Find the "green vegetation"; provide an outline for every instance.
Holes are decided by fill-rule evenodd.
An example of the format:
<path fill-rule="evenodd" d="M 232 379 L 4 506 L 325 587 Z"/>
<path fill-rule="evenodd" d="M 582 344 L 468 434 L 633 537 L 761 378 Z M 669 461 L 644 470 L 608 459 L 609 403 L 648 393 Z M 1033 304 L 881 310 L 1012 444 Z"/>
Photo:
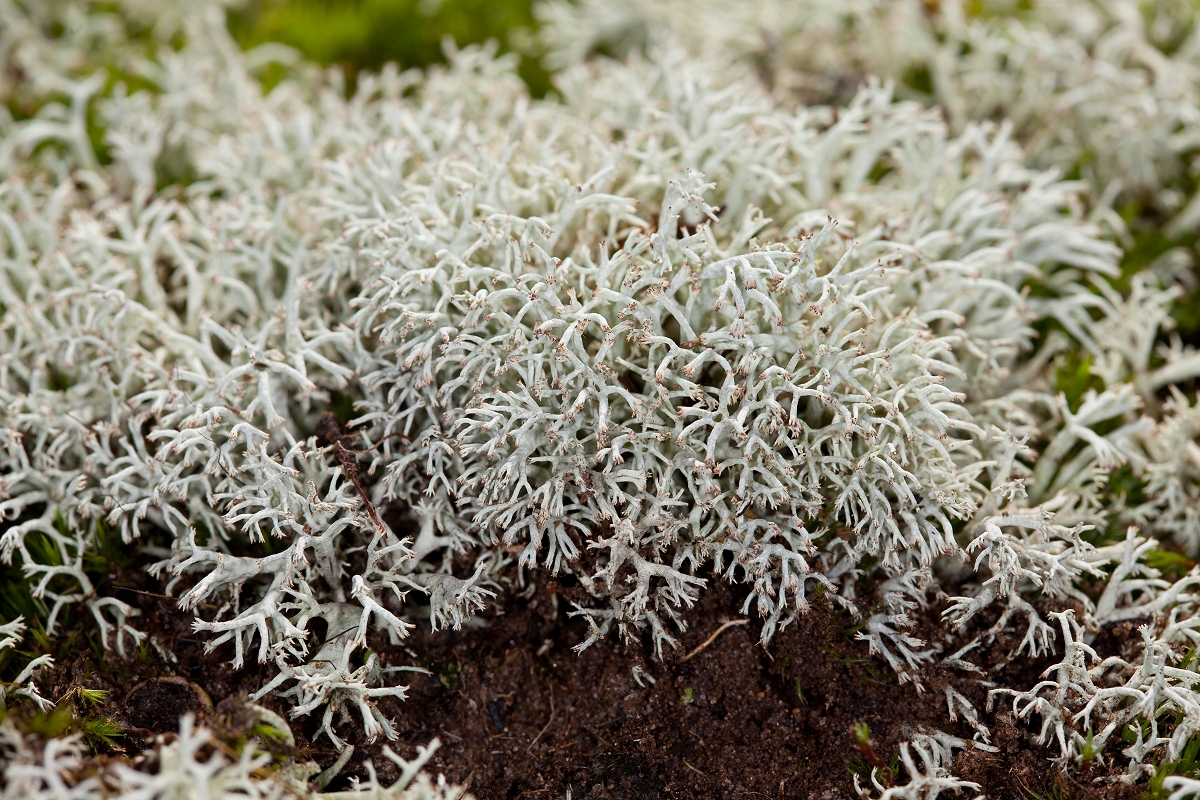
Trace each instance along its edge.
<path fill-rule="evenodd" d="M 522 51 L 519 71 L 534 96 L 543 96 L 550 89 L 550 79 L 536 56 L 528 53 L 535 25 L 531 0 L 350 0 L 342 3 L 336 0 L 267 0 L 230 15 L 230 29 L 241 45 L 247 48 L 267 42 L 280 42 L 296 48 L 307 58 L 321 64 L 342 66 L 350 82 L 360 69 L 377 69 L 387 62 L 395 62 L 402 68 L 423 67 L 444 61 L 444 41 L 449 39 L 459 47 L 496 40 L 501 52 Z"/>
<path fill-rule="evenodd" d="M 898 766 L 898 756 L 893 756 L 890 764 L 884 761 L 875 751 L 868 724 L 863 721 L 854 724 L 851 730 L 854 738 L 854 747 L 857 754 L 851 757 L 847 764 L 848 771 L 859 779 L 863 785 L 870 785 L 873 771 L 874 778 L 885 786 L 893 785 Z"/>
<path fill-rule="evenodd" d="M 1156 767 L 1153 775 L 1149 780 L 1143 797 L 1147 800 L 1164 800 L 1171 794 L 1163 786 L 1164 780 L 1168 777 L 1174 776 L 1191 777 L 1200 777 L 1200 737 L 1193 737 L 1184 748 L 1180 758 L 1160 764 Z"/>
<path fill-rule="evenodd" d="M 120 723 L 95 711 L 108 699 L 106 691 L 76 687 L 67 692 L 51 709 L 43 712 L 24 707 L 14 717 L 20 727 L 27 732 L 43 738 L 54 738 L 82 733 L 83 740 L 93 753 L 101 753 L 119 747 L 119 741 L 124 735 L 124 728 Z"/>

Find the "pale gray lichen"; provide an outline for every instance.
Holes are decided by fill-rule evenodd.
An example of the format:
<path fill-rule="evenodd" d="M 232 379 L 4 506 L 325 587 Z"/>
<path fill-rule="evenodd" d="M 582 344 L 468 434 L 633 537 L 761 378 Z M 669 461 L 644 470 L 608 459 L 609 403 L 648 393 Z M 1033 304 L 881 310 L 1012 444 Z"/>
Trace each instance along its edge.
<path fill-rule="evenodd" d="M 409 762 L 385 747 L 382 754 L 397 767 L 399 778 L 386 788 L 378 782 L 373 765 L 366 761 L 367 782 L 352 779 L 347 790 L 321 793 L 310 788 L 308 781 L 319 769 L 315 763 L 284 760 L 248 745 L 233 759 L 217 745 L 213 732 L 196 725 L 190 714 L 180 721 L 179 735 L 168 741 L 160 736 L 139 770 L 118 762 L 97 767 L 85 764 L 86 749 L 77 735 L 39 743 L 19 731 L 10 721 L 0 721 L 0 781 L 3 800 L 98 800 L 109 797 L 118 800 L 218 800 L 225 797 L 246 800 L 434 800 L 469 800 L 470 796 L 441 777 L 433 778 L 424 768 L 440 744 L 435 739 Z M 290 738 L 292 733 L 277 716 L 272 723 L 283 726 L 281 733 Z"/>
<path fill-rule="evenodd" d="M 147 640 L 133 605 L 98 591 L 86 564 L 105 541 L 149 550 L 157 574 L 212 647 L 277 668 L 256 696 L 285 697 L 296 716 L 322 711 L 320 731 L 340 748 L 339 724 L 360 724 L 368 738 L 397 735 L 379 700 L 404 696 L 367 638 L 403 639 L 419 614 L 407 593 L 427 594 L 430 626 L 460 628 L 508 575 L 572 574 L 584 587 L 585 647 L 612 630 L 670 647 L 711 579 L 743 585 L 766 642 L 821 595 L 861 620 L 866 647 L 915 682 L 944 645 L 915 635 L 915 621 L 942 612 L 944 641 L 959 639 L 943 664 L 973 678 L 972 648 L 1016 629 L 1020 643 L 1009 659 L 1064 653 L 1054 679 L 1032 687 L 1000 687 L 1020 717 L 1039 716 L 1065 762 L 1081 755 L 1087 726 L 1107 737 L 1139 716 L 1152 730 L 1126 752 L 1135 778 L 1153 755 L 1177 753 L 1187 725 L 1159 733 L 1152 723 L 1163 709 L 1192 713 L 1191 671 L 1173 664 L 1192 632 L 1195 575 L 1167 582 L 1148 561 L 1161 539 L 1197 552 L 1196 411 L 1186 385 L 1200 374 L 1197 352 L 1169 337 L 1170 313 L 1188 273 L 1174 256 L 1123 277 L 1113 182 L 1155 190 L 1164 209 L 1184 151 L 1174 149 L 1186 99 L 1147 130 L 1150 151 L 1175 165 L 1147 173 L 1112 136 L 1105 92 L 1071 106 L 1097 148 L 1097 166 L 1072 182 L 1028 164 L 1066 166 L 1082 150 L 1032 140 L 1018 100 L 995 100 L 1016 125 L 896 99 L 892 85 L 869 80 L 837 106 L 782 103 L 727 55 L 688 56 L 667 32 L 643 56 L 576 63 L 559 73 L 557 99 L 531 100 L 507 58 L 483 47 L 450 52 L 446 68 L 360 75 L 355 94 L 278 47 L 239 54 L 216 7 L 169 7 L 155 48 L 128 47 L 123 58 L 151 89 L 104 82 L 109 40 L 123 47 L 122 16 L 82 15 L 80 39 L 53 38 L 48 30 L 78 12 L 53 2 L 35 11 L 7 2 L 14 23 L 0 58 L 40 77 L 0 89 L 41 109 L 28 120 L 0 119 L 0 558 L 20 564 L 54 634 L 64 608 L 82 609 L 119 654 Z M 1151 615 L 1144 661 L 1091 664 L 1087 638 L 1099 625 Z M 914 797 L 954 787 L 947 743 L 922 739 L 903 751 Z M 964 19 L 947 42 L 1011 43 L 1060 23 L 1035 13 L 1012 22 Z M 985 747 L 991 732 L 964 692 L 949 683 L 939 697 Z M 357 415 L 335 441 L 315 435 L 324 412 L 354 402 Z M 926 26 L 913 3 L 842 9 Z M 270 61 L 294 64 L 288 78 L 265 95 L 253 72 Z M 1087 386 L 1060 392 L 1056 372 L 1082 362 Z M 1079 614 L 1042 619 L 1038 598 L 1073 601 Z M 1122 470 L 1143 483 L 1138 501 L 1113 489 Z M 106 133 L 100 154 L 85 124 L 90 107 Z M 1138 526 L 1125 540 L 1096 543 L 1099 530 Z M 1088 70 L 1109 70 L 1112 52 L 1094 47 Z M 1134 23 L 1119 17 L 1107 42 L 1127 41 Z M 31 664 L 15 687 L 37 703 Z M 1161 71 L 1186 76 L 1186 46 Z M 985 612 L 990 624 L 971 640 L 966 625 Z M 310 654 L 316 619 L 328 634 Z M 893 28 L 864 26 L 863 43 Z"/>
<path fill-rule="evenodd" d="M 547 0 L 537 6 L 549 62 L 560 68 L 601 51 L 623 57 L 637 48 L 654 49 L 669 41 L 728 69 L 740 69 L 761 81 L 781 103 L 843 102 L 869 75 L 897 80 L 905 96 L 939 106 L 956 132 L 976 120 L 1010 119 L 1031 158 L 1039 166 L 1077 172 L 1091 182 L 1093 199 L 1102 209 L 1120 196 L 1148 203 L 1172 218 L 1167 230 L 1174 236 L 1185 234 L 1200 222 L 1200 198 L 1188 189 L 1188 176 L 1194 172 L 1195 126 L 1200 116 L 1200 32 L 1195 5 L 1171 0 L 1037 0 L 1020 4 L 1007 0 L 924 2 L 920 0 L 848 0 L 841 2 L 758 0 L 712 0 L 698 14 L 683 0 L 649 3 L 626 0 Z M 1110 210 L 1103 214 L 1118 227 L 1122 224 Z"/>

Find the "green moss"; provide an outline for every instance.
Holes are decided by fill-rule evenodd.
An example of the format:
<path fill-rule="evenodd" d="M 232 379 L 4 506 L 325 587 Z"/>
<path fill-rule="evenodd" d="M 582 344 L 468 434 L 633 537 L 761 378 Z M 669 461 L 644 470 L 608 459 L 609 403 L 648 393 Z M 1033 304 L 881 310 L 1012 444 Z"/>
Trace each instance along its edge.
<path fill-rule="evenodd" d="M 1165 234 L 1162 221 L 1155 218 L 1141 201 L 1129 201 L 1120 210 L 1120 215 L 1127 225 L 1131 240 L 1127 245 L 1120 264 L 1121 276 L 1113 283 L 1121 292 L 1126 292 L 1134 275 L 1146 269 L 1158 258 L 1181 243 Z M 1196 240 L 1193 235 L 1191 245 Z"/>
<path fill-rule="evenodd" d="M 1183 339 L 1193 345 L 1200 343 L 1200 288 L 1192 291 L 1176 302 L 1171 312 L 1171 316 L 1175 323 L 1176 330 Z"/>
<path fill-rule="evenodd" d="M 1049 788 L 1044 790 L 1040 793 L 1035 791 L 1027 786 L 1022 786 L 1024 796 L 1030 800 L 1067 800 L 1070 796 L 1067 789 L 1064 778 L 1061 776 L 1056 776 Z"/>
<path fill-rule="evenodd" d="M 930 70 L 925 66 L 920 66 L 908 70 L 901 78 L 901 83 L 924 95 L 932 96 L 934 92 L 933 79 Z"/>
<path fill-rule="evenodd" d="M 336 416 L 343 426 L 347 425 L 356 416 L 355 405 L 358 399 L 355 395 L 349 392 L 336 390 L 331 393 L 331 397 L 328 408 Z"/>
<path fill-rule="evenodd" d="M 230 30 L 242 46 L 247 48 L 267 42 L 280 42 L 296 48 L 309 59 L 322 64 L 343 66 L 352 84 L 355 73 L 363 69 L 377 69 L 387 62 L 395 62 L 402 68 L 423 67 L 445 61 L 441 43 L 446 36 L 460 46 L 496 39 L 504 52 L 513 50 L 520 33 L 531 31 L 535 25 L 531 0 L 457 0 L 448 3 L 431 0 L 279 0 L 258 3 L 230 16 Z M 535 58 L 523 57 L 519 72 L 535 96 L 543 96 L 550 87 L 549 76 Z"/>
<path fill-rule="evenodd" d="M 1090 356 L 1082 356 L 1078 351 L 1070 351 L 1055 359 L 1055 387 L 1057 392 L 1064 395 L 1069 409 L 1073 413 L 1077 412 L 1087 391 L 1092 390 L 1099 392 L 1104 390 L 1104 382 L 1090 371 L 1092 360 Z"/>
<path fill-rule="evenodd" d="M 1180 580 L 1196 563 L 1179 552 L 1167 550 L 1154 550 L 1146 553 L 1143 559 L 1147 566 L 1157 570 L 1167 579 L 1172 581 Z"/>
<path fill-rule="evenodd" d="M 51 391 L 62 392 L 68 390 L 75 382 L 71 376 L 64 372 L 51 368 L 48 375 L 47 386 Z"/>
<path fill-rule="evenodd" d="M 104 520 L 96 520 L 95 525 L 95 534 L 94 545 L 83 553 L 84 568 L 91 578 L 94 572 L 97 579 L 103 580 L 116 569 L 131 566 L 137 551 L 124 543 L 119 532 L 110 527 Z"/>
<path fill-rule="evenodd" d="M 998 2 L 994 0 L 968 0 L 964 5 L 964 11 L 968 17 L 979 18 L 1002 18 L 1028 12 L 1033 10 L 1033 0 L 1020 0 L 1005 2 Z"/>
<path fill-rule="evenodd" d="M 92 719 L 84 720 L 78 723 L 79 730 L 83 733 L 85 742 L 94 750 L 116 747 L 118 739 L 124 735 L 124 727 L 114 720 L 106 717 L 99 717 Z"/>
<path fill-rule="evenodd" d="M 45 600 L 33 596 L 31 580 L 24 573 L 21 555 L 15 555 L 11 564 L 0 563 L 0 625 L 22 617 L 29 630 L 24 643 L 29 649 L 11 648 L 0 651 L 0 681 L 11 681 L 33 658 L 48 654 L 61 661 L 86 640 L 97 655 L 98 663 L 103 663 L 99 645 L 86 636 L 87 628 L 76 625 L 78 607 L 66 603 L 60 610 L 56 622 L 56 636 L 52 638 L 46 633 L 50 610 Z M 95 525 L 93 543 L 83 552 L 83 567 L 97 592 L 102 595 L 110 594 L 110 584 L 123 573 L 137 568 L 137 560 L 141 557 L 137 548 L 125 545 L 118 531 L 99 519 Z M 50 537 L 39 531 L 30 531 L 24 535 L 25 546 L 34 563 L 59 567 L 65 563 L 63 551 Z M 52 579 L 48 588 L 52 591 L 74 591 L 77 585 L 71 577 L 61 576 Z M 65 537 L 68 533 L 67 521 L 60 515 L 55 522 L 56 527 Z M 68 551 L 65 556 L 72 559 L 75 553 Z M 27 518 L 23 517 L 11 524 L 18 524 Z"/>
<path fill-rule="evenodd" d="M 1184 747 L 1179 758 L 1156 765 L 1154 774 L 1147 783 L 1145 791 L 1142 797 L 1146 800 L 1164 800 L 1171 794 L 1163 786 L 1165 779 L 1172 776 L 1200 777 L 1200 737 L 1192 737 Z M 1125 741 L 1136 741 L 1136 735 L 1128 726 L 1122 736 Z M 1125 738 L 1125 733 L 1129 734 L 1129 738 Z"/>
<path fill-rule="evenodd" d="M 44 738 L 54 738 L 70 733 L 73 721 L 70 709 L 64 704 L 44 713 L 36 713 L 28 715 L 23 718 L 23 727 L 30 732 Z"/>
<path fill-rule="evenodd" d="M 1157 259 L 1173 249 L 1182 248 L 1196 258 L 1200 231 L 1192 230 L 1174 238 L 1166 235 L 1167 220 L 1155 209 L 1151 198 L 1133 198 L 1120 207 L 1120 214 L 1128 229 L 1131 241 L 1127 245 L 1120 265 L 1121 275 L 1114 285 L 1123 293 L 1128 291 L 1133 276 L 1149 267 Z M 1200 344 L 1200 285 L 1192 285 L 1185 296 L 1176 301 L 1170 312 L 1177 332 L 1187 344 Z M 1200 180 L 1195 176 L 1187 175 L 1175 187 L 1184 197 L 1193 197 L 1200 189 Z M 1185 161 L 1191 160 L 1191 154 L 1184 156 Z"/>
<path fill-rule="evenodd" d="M 125 730 L 121 724 L 110 717 L 94 714 L 93 709 L 107 700 L 107 692 L 76 687 L 63 696 L 53 708 L 45 712 L 34 711 L 27 707 L 15 713 L 14 717 L 20 729 L 44 739 L 57 738 L 81 733 L 84 741 L 94 753 L 106 752 L 117 747 L 119 739 L 124 736 Z"/>
<path fill-rule="evenodd" d="M 1145 482 L 1128 462 L 1119 467 L 1110 474 L 1108 482 L 1108 489 L 1109 495 L 1120 500 L 1123 504 L 1129 507 L 1134 507 L 1144 504 L 1150 499 L 1145 491 Z"/>

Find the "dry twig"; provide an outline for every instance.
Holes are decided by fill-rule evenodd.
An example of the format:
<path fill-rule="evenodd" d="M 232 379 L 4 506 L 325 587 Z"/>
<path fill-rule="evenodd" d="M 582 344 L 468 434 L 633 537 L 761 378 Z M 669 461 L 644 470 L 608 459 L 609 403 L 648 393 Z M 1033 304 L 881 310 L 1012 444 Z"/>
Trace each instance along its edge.
<path fill-rule="evenodd" d="M 682 659 L 680 663 L 686 662 L 709 646 L 720 634 L 730 627 L 747 624 L 750 620 L 747 618 L 742 619 L 726 621 L 712 634 L 702 643 L 690 652 Z"/>

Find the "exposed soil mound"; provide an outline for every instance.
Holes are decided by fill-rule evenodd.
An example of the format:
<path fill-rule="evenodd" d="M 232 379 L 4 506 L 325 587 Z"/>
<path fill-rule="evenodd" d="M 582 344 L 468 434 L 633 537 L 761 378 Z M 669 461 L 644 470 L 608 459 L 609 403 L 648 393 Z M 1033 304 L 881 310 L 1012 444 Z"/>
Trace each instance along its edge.
<path fill-rule="evenodd" d="M 407 758 L 435 736 L 443 743 L 430 766 L 480 798 L 628 798 L 853 798 L 853 775 L 867 779 L 871 759 L 896 772 L 899 744 L 917 731 L 943 730 L 970 739 L 970 727 L 949 719 L 944 703 L 932 702 L 948 679 L 983 712 L 986 689 L 956 673 L 926 672 L 922 690 L 899 682 L 887 665 L 855 640 L 856 621 L 822 603 L 761 647 L 756 622 L 740 614 L 745 592 L 713 580 L 690 618 L 703 621 L 684 633 L 662 663 L 653 660 L 649 642 L 627 646 L 612 636 L 578 654 L 571 648 L 585 638 L 585 623 L 569 617 L 568 588 L 555 584 L 514 589 L 462 631 L 431 632 L 424 622 L 400 647 L 375 639 L 369 644 L 389 665 L 417 665 L 429 671 L 410 675 L 406 701 L 384 700 L 384 711 L 396 721 L 400 739 L 388 744 Z M 253 664 L 234 672 L 223 649 L 205 656 L 203 644 L 189 635 L 189 619 L 169 599 L 141 592 L 135 596 L 158 639 L 179 661 L 169 664 L 151 648 L 129 662 L 110 655 L 97 662 L 91 650 L 79 647 L 47 677 L 48 696 L 56 697 L 80 682 L 111 692 L 103 710 L 131 726 L 120 744 L 131 756 L 188 713 L 205 716 L 220 733 L 248 695 L 269 679 L 270 669 Z M 1103 767 L 1063 776 L 1046 748 L 1033 745 L 1031 729 L 1014 721 L 1003 702 L 982 715 L 1000 752 L 967 751 L 956 756 L 955 774 L 978 783 L 989 798 L 1057 794 L 1062 797 L 1134 798 L 1140 791 L 1107 783 Z M 1021 674 L 1006 674 L 1006 654 L 1016 642 L 1001 638 L 979 656 L 1006 683 L 1029 686 L 1048 663 L 1020 659 Z M 326 738 L 315 739 L 320 713 L 294 721 L 298 750 L 328 767 L 338 755 Z M 342 787 L 385 742 L 363 742 L 355 726 L 340 728 L 357 749 L 347 768 L 328 788 Z M 1137 630 L 1127 623 L 1098 637 L 1097 650 L 1117 652 Z M 860 722 L 870 727 L 870 754 L 859 747 L 853 728 Z M 375 758 L 382 781 L 394 779 L 392 763 Z M 264 699 L 263 704 L 285 715 L 285 704 Z"/>

